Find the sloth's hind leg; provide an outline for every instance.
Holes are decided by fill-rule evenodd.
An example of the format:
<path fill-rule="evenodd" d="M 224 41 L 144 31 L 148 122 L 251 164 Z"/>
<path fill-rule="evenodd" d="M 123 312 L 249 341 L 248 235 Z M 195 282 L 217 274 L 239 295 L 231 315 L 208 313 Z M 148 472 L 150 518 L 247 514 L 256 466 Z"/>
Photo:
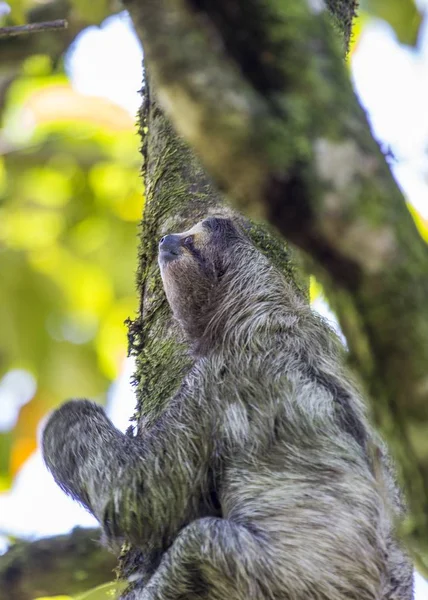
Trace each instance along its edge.
<path fill-rule="evenodd" d="M 211 600 L 264 600 L 271 597 L 268 591 L 273 586 L 268 576 L 272 577 L 272 572 L 266 563 L 266 556 L 256 536 L 244 527 L 225 519 L 207 517 L 195 521 L 182 530 L 171 547 L 165 554 L 158 569 L 142 592 L 137 600 L 194 600 L 198 599 Z"/>

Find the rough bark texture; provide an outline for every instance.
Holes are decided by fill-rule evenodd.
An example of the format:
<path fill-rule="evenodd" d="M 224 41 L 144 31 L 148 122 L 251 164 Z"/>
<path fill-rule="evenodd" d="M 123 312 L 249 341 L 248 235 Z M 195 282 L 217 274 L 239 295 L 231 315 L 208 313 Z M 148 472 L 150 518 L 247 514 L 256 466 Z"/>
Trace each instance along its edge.
<path fill-rule="evenodd" d="M 130 325 L 130 348 L 136 357 L 137 367 L 135 378 L 138 400 L 136 419 L 139 427 L 149 426 L 165 406 L 166 402 L 176 388 L 188 361 L 183 343 L 179 336 L 179 331 L 171 317 L 165 298 L 156 259 L 158 242 L 161 236 L 168 231 L 182 230 L 203 216 L 209 209 L 218 206 L 220 202 L 219 194 L 212 186 L 188 148 L 176 135 L 160 108 L 147 83 L 143 89 L 144 101 L 141 113 L 141 124 L 140 131 L 143 141 L 145 192 L 145 208 L 141 228 L 141 239 L 137 277 L 137 284 L 140 297 L 140 309 L 138 318 Z"/>
<path fill-rule="evenodd" d="M 176 134 L 160 108 L 157 99 L 150 93 L 147 81 L 144 90 L 144 102 L 141 113 L 141 133 L 143 140 L 143 147 L 145 186 L 145 208 L 141 228 L 141 239 L 137 277 L 137 285 L 140 296 L 140 308 L 138 318 L 130 324 L 130 350 L 136 357 L 137 367 L 135 378 L 138 400 L 138 405 L 135 419 L 140 429 L 151 424 L 160 413 L 178 385 L 189 362 L 187 351 L 178 328 L 173 320 L 164 294 L 157 262 L 157 248 L 160 237 L 168 232 L 184 230 L 208 214 L 231 214 L 231 209 L 222 203 L 222 197 L 206 175 L 197 159 L 189 148 Z M 297 272 L 296 265 L 297 257 L 292 261 L 290 252 L 283 243 L 259 226 L 253 225 L 250 230 L 254 240 L 262 250 L 268 253 L 296 281 L 296 285 L 304 292 L 305 288 L 304 277 Z"/>
<path fill-rule="evenodd" d="M 114 580 L 114 571 L 117 561 L 116 557 L 101 546 L 99 541 L 100 531 L 93 529 L 82 529 L 76 528 L 71 534 L 41 539 L 34 542 L 19 542 L 12 546 L 0 561 L 0 600 L 32 600 L 37 597 L 69 594 L 73 595 L 92 588 L 106 582 Z"/>
<path fill-rule="evenodd" d="M 343 59 L 343 50 L 321 0 L 265 0 L 127 0 L 127 5 L 145 49 L 145 58 L 160 100 L 178 130 L 192 144 L 217 184 L 230 197 L 235 207 L 248 215 L 270 221 L 284 236 L 308 253 L 327 290 L 348 341 L 352 359 L 371 396 L 374 416 L 398 460 L 412 513 L 403 532 L 421 568 L 428 571 L 428 267 L 428 250 L 417 231 L 353 92 Z M 328 2 L 335 24 L 343 23 L 345 46 L 349 35 L 349 24 L 356 2 Z"/>
<path fill-rule="evenodd" d="M 178 327 L 173 320 L 164 294 L 157 262 L 158 241 L 166 232 L 183 231 L 208 214 L 231 215 L 231 209 L 223 203 L 221 195 L 206 175 L 197 159 L 187 145 L 178 137 L 160 108 L 157 100 L 146 81 L 143 91 L 144 101 L 140 117 L 140 130 L 143 141 L 142 153 L 144 158 L 145 200 L 144 216 L 141 225 L 141 237 L 137 283 L 140 299 L 139 315 L 129 326 L 130 352 L 135 355 L 137 367 L 134 377 L 138 401 L 134 419 L 139 432 L 150 426 L 166 406 L 168 401 L 176 390 L 190 362 L 186 346 Z M 273 235 L 264 227 L 247 223 L 252 240 L 290 277 L 302 294 L 307 294 L 307 279 L 298 267 L 300 258 L 288 249 L 285 243 Z M 122 555 L 120 569 L 124 577 L 129 577 L 140 565 L 141 553 L 139 549 L 125 545 Z"/>

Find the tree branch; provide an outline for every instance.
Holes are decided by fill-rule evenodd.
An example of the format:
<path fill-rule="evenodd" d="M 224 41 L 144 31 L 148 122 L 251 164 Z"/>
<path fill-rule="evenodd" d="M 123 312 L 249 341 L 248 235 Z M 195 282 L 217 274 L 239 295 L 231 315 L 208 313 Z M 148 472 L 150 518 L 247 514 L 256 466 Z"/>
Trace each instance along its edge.
<path fill-rule="evenodd" d="M 20 26 L 0 27 L 0 37 L 13 37 L 32 33 L 36 33 L 48 30 L 61 29 L 66 29 L 68 25 L 67 21 L 63 19 L 58 20 L 38 23 L 33 23 Z"/>
<path fill-rule="evenodd" d="M 115 578 L 113 571 L 117 563 L 117 558 L 100 545 L 98 541 L 100 530 L 77 528 L 68 535 L 40 539 L 33 542 L 19 542 L 13 545 L 0 559 L 0 600 L 31 600 L 35 597 L 74 594 L 90 589 Z"/>
<path fill-rule="evenodd" d="M 233 201 L 236 208 L 253 217 L 271 222 L 284 236 L 311 255 L 316 272 L 323 281 L 348 341 L 352 358 L 371 395 L 374 415 L 400 464 L 412 514 L 404 532 L 420 566 L 428 572 L 428 393 L 428 250 L 418 233 L 354 94 L 343 59 L 343 53 L 322 0 L 291 0 L 287 2 L 246 0 L 127 0 L 126 4 L 144 46 L 145 59 L 160 101 L 180 133 L 191 143 L 218 184 Z M 353 8 L 355 1 L 341 2 Z"/>
<path fill-rule="evenodd" d="M 34 54 L 48 54 L 55 62 L 59 57 L 72 42 L 81 30 L 96 22 L 83 19 L 72 3 L 67 0 L 48 0 L 42 3 L 32 4 L 25 13 L 25 19 L 28 24 L 37 24 L 41 22 L 47 22 L 61 20 L 67 20 L 67 28 L 62 30 L 62 35 L 58 35 L 55 29 L 45 29 L 43 35 L 36 35 L 0 37 L 0 45 L 1 67 L 6 66 L 10 69 L 19 66 L 25 59 Z M 97 17 L 101 20 L 114 13 L 110 9 L 110 4 L 106 2 L 104 14 L 97 11 Z"/>

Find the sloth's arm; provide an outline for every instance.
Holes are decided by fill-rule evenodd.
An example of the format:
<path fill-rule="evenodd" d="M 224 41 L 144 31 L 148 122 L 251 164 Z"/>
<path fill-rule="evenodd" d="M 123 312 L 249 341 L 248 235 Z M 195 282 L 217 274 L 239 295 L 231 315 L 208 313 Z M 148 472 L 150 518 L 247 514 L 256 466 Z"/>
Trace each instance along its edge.
<path fill-rule="evenodd" d="M 160 538 L 166 544 L 200 507 L 201 500 L 208 485 L 209 465 L 212 454 L 209 423 L 205 411 L 192 417 L 189 401 L 183 404 L 171 402 L 171 406 L 147 435 L 140 438 L 133 438 L 123 434 L 114 427 L 100 406 L 85 400 L 73 400 L 66 403 L 51 416 L 43 432 L 42 445 L 44 460 L 59 486 L 68 494 L 83 504 L 99 521 L 108 537 L 114 540 L 124 537 L 138 544 L 158 544 Z"/>

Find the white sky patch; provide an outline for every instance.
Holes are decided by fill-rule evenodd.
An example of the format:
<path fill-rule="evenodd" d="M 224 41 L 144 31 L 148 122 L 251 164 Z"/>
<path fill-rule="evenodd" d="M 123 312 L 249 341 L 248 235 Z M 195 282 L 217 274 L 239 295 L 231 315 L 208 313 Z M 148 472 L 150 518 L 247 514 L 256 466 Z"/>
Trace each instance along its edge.
<path fill-rule="evenodd" d="M 32 398 L 35 392 L 37 387 L 35 378 L 27 371 L 20 369 L 14 369 L 6 373 L 0 381 L 0 432 L 9 430 L 14 427 L 18 418 L 20 408 Z"/>
<path fill-rule="evenodd" d="M 0 495 L 0 530 L 10 533 L 18 537 L 29 538 L 60 534 L 68 531 L 78 524 L 84 526 L 97 526 L 96 520 L 82 507 L 62 492 L 46 469 L 42 460 L 40 452 L 36 451 L 27 461 L 17 476 L 11 491 Z"/>
<path fill-rule="evenodd" d="M 1 532 L 6 532 L 15 536 L 25 538 L 34 538 L 65 533 L 77 525 L 97 527 L 97 521 L 83 507 L 66 495 L 57 485 L 43 463 L 40 451 L 36 451 L 26 462 L 16 477 L 13 487 L 9 492 L 0 494 L 0 553 L 7 548 L 7 539 L 1 536 Z M 131 358 L 125 361 L 122 372 L 118 379 L 112 386 L 109 392 L 106 411 L 115 426 L 124 433 L 135 408 L 136 402 L 134 390 L 130 384 L 130 379 L 134 371 L 135 361 Z M 15 404 L 4 396 L 1 413 L 11 405 L 12 409 Z M 40 422 L 40 429 L 44 425 Z"/>
<path fill-rule="evenodd" d="M 335 332 L 338 336 L 345 347 L 347 347 L 347 343 L 339 324 L 337 319 L 335 315 L 331 310 L 328 304 L 324 298 L 320 296 L 312 303 L 311 308 L 315 311 L 327 321 L 330 326 Z"/>
<path fill-rule="evenodd" d="M 11 12 L 11 8 L 10 7 L 6 2 L 0 1 L 0 18 L 5 16 L 9 14 Z"/>
<path fill-rule="evenodd" d="M 398 158 L 415 159 L 426 149 L 428 136 L 428 119 L 426 118 L 428 102 L 428 61 L 413 50 L 398 45 L 391 35 L 391 30 L 388 25 L 381 23 L 374 23 L 366 27 L 352 62 L 353 77 L 357 91 L 369 113 L 374 132 L 378 139 L 392 146 L 398 154 Z"/>
<path fill-rule="evenodd" d="M 396 160 L 391 162 L 391 169 L 406 197 L 422 215 L 426 215 L 428 210 L 428 22 L 427 18 L 420 36 L 419 51 L 398 45 L 388 25 L 377 21 L 366 27 L 352 61 L 352 72 L 354 85 L 361 101 L 368 113 L 370 122 L 376 139 L 386 148 L 391 148 Z"/>
<path fill-rule="evenodd" d="M 404 162 L 392 166 L 392 170 L 405 196 L 422 216 L 428 220 L 428 165 L 425 167 L 427 171 L 424 173 L 420 171 L 412 165 Z"/>
<path fill-rule="evenodd" d="M 419 573 L 415 572 L 414 577 L 415 586 L 414 591 L 414 600 L 427 600 L 428 596 L 428 583 Z"/>
<path fill-rule="evenodd" d="M 141 87 L 142 77 L 142 62 L 143 58 L 141 46 L 131 26 L 131 21 L 126 12 L 119 15 L 111 17 L 105 20 L 101 27 L 90 27 L 84 30 L 78 35 L 65 60 L 66 70 L 70 77 L 73 87 L 82 94 L 101 96 L 109 99 L 129 111 L 131 115 L 135 115 L 141 103 L 141 97 L 138 91 Z"/>
<path fill-rule="evenodd" d="M 325 5 L 324 0 L 308 0 L 309 9 L 315 14 L 318 14 L 325 10 Z"/>
<path fill-rule="evenodd" d="M 134 358 L 130 357 L 124 363 L 123 369 L 117 381 L 113 383 L 109 391 L 106 412 L 113 423 L 120 431 L 125 432 L 130 424 L 130 418 L 133 414 L 136 406 L 136 398 L 134 389 L 131 385 L 131 379 L 135 369 L 135 362 Z"/>

